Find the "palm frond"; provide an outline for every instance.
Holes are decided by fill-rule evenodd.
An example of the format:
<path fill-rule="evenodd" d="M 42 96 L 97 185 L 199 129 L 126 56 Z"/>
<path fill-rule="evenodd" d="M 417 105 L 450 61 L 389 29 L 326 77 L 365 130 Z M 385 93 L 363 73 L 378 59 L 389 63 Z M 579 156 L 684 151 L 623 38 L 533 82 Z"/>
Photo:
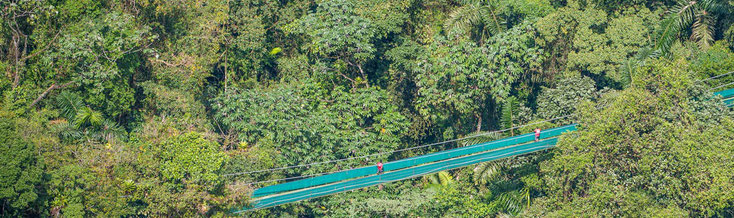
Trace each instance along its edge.
<path fill-rule="evenodd" d="M 636 69 L 638 62 L 632 58 L 629 58 L 620 68 L 621 75 L 620 82 L 621 82 L 623 87 L 627 87 L 631 82 L 631 76 L 634 70 Z"/>
<path fill-rule="evenodd" d="M 498 3 L 496 1 L 486 0 L 469 0 L 465 1 L 462 1 L 462 5 L 453 10 L 444 24 L 444 28 L 449 35 L 462 35 L 471 36 L 475 38 L 485 38 L 497 33 L 504 31 L 504 20 L 497 14 L 498 6 L 497 8 Z"/>
<path fill-rule="evenodd" d="M 526 208 L 529 207 L 530 207 L 530 189 L 527 187 L 523 187 L 520 191 L 522 199 L 524 199 L 526 202 Z"/>
<path fill-rule="evenodd" d="M 632 83 L 632 78 L 638 68 L 642 66 L 646 65 L 646 60 L 650 57 L 658 57 L 654 50 L 648 47 L 643 47 L 637 51 L 633 58 L 630 58 L 622 65 L 621 70 L 622 74 L 620 80 L 624 88 L 628 86 L 628 85 Z"/>
<path fill-rule="evenodd" d="M 701 8 L 713 14 L 723 14 L 727 13 L 732 9 L 731 4 L 720 1 L 714 0 L 705 0 L 701 1 L 702 8 L 701 6 Z"/>
<path fill-rule="evenodd" d="M 439 179 L 440 184 L 444 186 L 448 185 L 452 183 L 453 183 L 453 178 L 449 173 L 445 171 L 440 171 L 442 172 L 437 173 L 437 175 Z"/>
<path fill-rule="evenodd" d="M 68 142 L 73 142 L 81 138 L 82 136 L 82 132 L 78 131 L 74 126 L 72 123 L 66 122 L 62 122 L 64 123 L 60 123 L 53 125 L 52 124 L 51 130 L 54 132 L 58 133 L 59 138 L 63 141 Z"/>
<path fill-rule="evenodd" d="M 95 111 L 88 107 L 82 107 L 84 108 L 80 109 L 75 117 L 74 122 L 74 126 L 78 129 L 89 126 L 93 127 L 97 127 L 101 125 L 103 121 L 103 119 L 102 114 L 96 111 Z"/>
<path fill-rule="evenodd" d="M 678 21 L 680 26 L 687 26 L 693 18 L 695 13 L 696 3 L 698 2 L 694 1 L 680 0 L 678 3 L 677 7 L 673 7 L 673 9 L 680 19 Z"/>
<path fill-rule="evenodd" d="M 67 91 L 63 91 L 56 96 L 56 105 L 59 109 L 62 117 L 64 117 L 68 120 L 73 120 L 76 115 L 80 109 L 84 108 L 82 100 L 80 96 L 74 93 Z"/>
<path fill-rule="evenodd" d="M 481 7 L 479 11 L 480 12 L 481 20 L 486 28 L 491 30 L 492 35 L 505 31 L 504 25 L 506 21 L 498 15 L 498 2 L 490 0 L 484 3 Z"/>
<path fill-rule="evenodd" d="M 118 124 L 113 121 L 106 119 L 104 119 L 99 127 L 99 128 L 95 133 L 95 138 L 100 141 L 104 142 L 108 142 L 112 141 L 116 138 L 124 138 L 126 133 L 124 129 L 119 126 Z"/>
<path fill-rule="evenodd" d="M 473 4 L 468 4 L 457 8 L 450 13 L 448 18 L 444 24 L 444 28 L 448 33 L 453 34 L 469 34 L 474 24 L 478 23 L 481 19 L 479 10 L 480 8 Z"/>
<path fill-rule="evenodd" d="M 673 6 L 670 10 L 666 18 L 661 23 L 662 29 L 658 32 L 654 50 L 656 51 L 651 54 L 658 56 L 669 56 L 670 49 L 678 37 L 681 31 L 690 25 L 694 17 L 694 11 L 695 1 L 679 0 L 677 5 Z"/>
<path fill-rule="evenodd" d="M 714 21 L 710 14 L 708 14 L 704 10 L 701 15 L 696 17 L 692 29 L 691 40 L 696 42 L 699 46 L 699 48 L 708 49 L 713 41 L 713 29 Z"/>
<path fill-rule="evenodd" d="M 662 29 L 657 34 L 657 40 L 654 48 L 655 52 L 651 53 L 657 56 L 668 56 L 670 49 L 677 38 L 681 28 L 678 23 L 679 17 L 675 14 L 671 14 L 668 18 L 664 19 L 661 23 Z"/>
<path fill-rule="evenodd" d="M 501 194 L 497 199 L 497 200 L 502 207 L 502 210 L 514 216 L 518 214 L 522 209 L 522 204 L 523 200 L 521 194 L 517 191 L 513 191 L 509 192 L 506 192 Z"/>
<path fill-rule="evenodd" d="M 440 172 L 424 176 L 423 177 L 423 182 L 427 185 L 431 187 L 441 186 L 445 186 L 453 183 L 453 181 L 454 181 L 452 177 L 449 173 L 445 171 Z"/>
<path fill-rule="evenodd" d="M 500 177 L 502 168 L 500 165 L 495 162 L 486 162 L 477 164 L 473 171 L 473 180 L 475 185 L 479 185 L 483 186 L 491 181 Z"/>
<path fill-rule="evenodd" d="M 701 49 L 707 49 L 712 43 L 715 30 L 716 18 L 716 14 L 724 14 L 728 9 L 726 5 L 717 0 L 703 0 L 697 1 L 679 0 L 677 4 L 671 8 L 667 17 L 662 23 L 662 28 L 659 32 L 652 55 L 669 56 L 669 51 L 675 41 L 681 32 L 691 27 L 691 33 L 690 40 L 695 41 Z"/>
<path fill-rule="evenodd" d="M 505 101 L 502 106 L 501 121 L 503 129 L 504 128 L 512 128 L 515 120 L 515 114 L 517 114 L 519 104 L 517 100 L 514 96 L 509 96 Z M 514 135 L 514 131 L 511 130 L 512 135 Z"/>

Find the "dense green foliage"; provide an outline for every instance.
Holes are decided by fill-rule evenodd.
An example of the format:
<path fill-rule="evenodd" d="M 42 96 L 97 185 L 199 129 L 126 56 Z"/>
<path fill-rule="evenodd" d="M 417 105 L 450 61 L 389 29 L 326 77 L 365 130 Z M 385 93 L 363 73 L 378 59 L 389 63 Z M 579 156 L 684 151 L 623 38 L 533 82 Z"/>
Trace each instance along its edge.
<path fill-rule="evenodd" d="M 579 123 L 579 131 L 561 136 L 557 149 L 473 166 L 243 214 L 252 217 L 293 216 L 372 216 L 471 217 L 504 216 L 734 216 L 734 114 L 711 92 L 734 86 L 734 29 L 734 2 L 721 0 L 684 1 L 536 0 L 249 0 L 210 1 L 108 0 L 0 0 L 0 216 L 106 217 L 149 216 L 158 217 L 227 216 L 231 210 L 246 205 L 252 189 L 279 182 L 274 180 L 348 169 L 481 142 L 569 123 Z M 484 136 L 393 153 L 389 151 L 478 134 Z M 273 171 L 249 172 L 311 163 L 321 164 Z M 556 118 L 560 119 L 528 126 L 524 124 Z M 519 127 L 502 133 L 490 131 Z"/>
<path fill-rule="evenodd" d="M 43 159 L 39 160 L 34 144 L 27 141 L 17 135 L 14 121 L 4 117 L 0 117 L 0 134 L 1 154 L 3 165 L 0 169 L 2 173 L 0 183 L 0 200 L 2 203 L 2 211 L 4 215 L 17 216 L 27 213 L 37 212 L 42 210 L 43 202 L 43 197 L 41 192 L 43 179 Z"/>
<path fill-rule="evenodd" d="M 708 98 L 680 68 L 659 64 L 644 68 L 631 87 L 618 93 L 613 99 L 608 99 L 608 107 L 597 109 L 591 103 L 580 107 L 580 123 L 583 129 L 577 133 L 566 135 L 559 145 L 554 158 L 542 164 L 541 172 L 545 175 L 547 197 L 542 198 L 532 215 L 571 216 L 581 211 L 606 216 L 634 216 L 644 214 L 674 213 L 678 215 L 705 216 L 731 216 L 734 197 L 730 190 L 734 187 L 732 157 L 734 150 L 731 112 L 719 106 L 701 107 L 702 99 Z M 714 116 L 701 116 L 703 112 Z"/>

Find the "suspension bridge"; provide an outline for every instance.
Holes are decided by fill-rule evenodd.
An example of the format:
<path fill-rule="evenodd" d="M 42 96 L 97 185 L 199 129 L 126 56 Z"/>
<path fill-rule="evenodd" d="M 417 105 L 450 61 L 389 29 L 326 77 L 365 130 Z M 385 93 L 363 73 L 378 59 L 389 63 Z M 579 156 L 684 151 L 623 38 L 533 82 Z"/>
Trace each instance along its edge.
<path fill-rule="evenodd" d="M 534 132 L 501 139 L 427 154 L 384 163 L 382 174 L 377 174 L 377 167 L 373 165 L 330 173 L 319 174 L 309 178 L 301 177 L 292 177 L 304 179 L 267 186 L 257 189 L 253 193 L 253 198 L 248 206 L 233 212 L 240 213 L 328 195 L 390 182 L 408 179 L 447 170 L 455 169 L 478 163 L 527 154 L 544 150 L 554 147 L 559 138 L 563 133 L 576 131 L 578 124 L 572 124 L 544 130 L 540 133 L 540 140 L 535 141 Z M 734 106 L 734 88 L 713 93 L 716 95 L 721 96 L 726 106 L 730 108 Z M 275 170 L 307 166 L 300 165 L 273 169 L 269 170 Z M 570 115 L 539 122 L 545 122 L 571 116 Z M 264 170 L 260 171 L 252 171 L 247 173 L 269 171 Z M 447 142 L 457 141 L 462 139 L 446 141 Z M 424 146 L 409 148 L 410 149 L 419 148 Z M 720 86 L 711 89 L 724 87 Z"/>

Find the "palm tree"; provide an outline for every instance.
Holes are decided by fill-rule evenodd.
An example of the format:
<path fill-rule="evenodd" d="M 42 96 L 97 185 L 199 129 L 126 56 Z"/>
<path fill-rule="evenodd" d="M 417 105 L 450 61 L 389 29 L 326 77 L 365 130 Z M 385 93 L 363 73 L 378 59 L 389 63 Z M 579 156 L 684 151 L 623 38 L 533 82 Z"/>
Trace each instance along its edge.
<path fill-rule="evenodd" d="M 88 141 L 110 142 L 117 138 L 125 136 L 125 131 L 114 122 L 104 118 L 102 114 L 83 104 L 82 97 L 70 92 L 62 92 L 57 97 L 56 105 L 59 109 L 62 117 L 69 121 L 57 126 L 61 138 L 67 140 L 72 141 L 84 138 Z"/>
<path fill-rule="evenodd" d="M 498 6 L 499 4 L 497 0 L 460 0 L 461 6 L 455 9 L 449 14 L 449 18 L 444 22 L 444 29 L 450 34 L 468 34 L 469 36 L 480 44 L 482 44 L 486 38 L 492 35 L 503 31 L 504 29 L 502 24 L 505 20 L 498 16 Z"/>
<path fill-rule="evenodd" d="M 690 28 L 691 33 L 690 40 L 695 41 L 701 49 L 706 49 L 712 44 L 714 35 L 716 22 L 719 15 L 725 14 L 727 4 L 719 2 L 722 0 L 678 0 L 677 5 L 672 8 L 668 16 L 663 22 L 662 29 L 658 40 L 655 46 L 656 55 L 668 55 L 669 50 L 674 42 L 680 34 L 686 31 Z"/>
<path fill-rule="evenodd" d="M 521 211 L 523 207 L 529 207 L 530 203 L 530 189 L 526 187 L 510 191 L 500 191 L 507 188 L 508 187 L 501 187 L 501 181 L 506 178 L 507 180 L 505 172 L 514 165 L 516 161 L 508 160 L 499 160 L 501 161 L 487 162 L 477 164 L 473 170 L 473 180 L 475 185 L 479 186 L 479 190 L 485 193 L 496 193 L 498 190 L 501 193 L 493 198 L 499 203 L 502 212 L 507 212 L 503 215 L 509 217 L 517 215 Z M 491 192 L 489 192 L 488 184 L 494 185 Z"/>

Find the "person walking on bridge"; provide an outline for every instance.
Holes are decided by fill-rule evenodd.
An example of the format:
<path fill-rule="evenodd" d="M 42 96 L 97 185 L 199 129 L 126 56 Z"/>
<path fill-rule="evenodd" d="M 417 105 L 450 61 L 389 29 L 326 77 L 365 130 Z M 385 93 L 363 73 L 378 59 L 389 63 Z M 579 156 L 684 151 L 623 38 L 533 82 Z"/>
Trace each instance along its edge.
<path fill-rule="evenodd" d="M 377 175 L 381 175 L 383 172 L 383 164 L 382 162 L 378 160 L 377 167 Z M 378 190 L 382 191 L 381 190 L 383 189 L 383 185 L 381 182 L 378 186 Z M 380 179 L 381 181 L 381 178 Z"/>
<path fill-rule="evenodd" d="M 383 163 L 380 161 L 378 161 L 377 166 L 377 174 L 382 174 L 383 172 Z"/>
<path fill-rule="evenodd" d="M 535 141 L 538 142 L 539 140 L 539 138 L 541 130 L 540 128 L 536 128 L 534 131 L 535 135 Z"/>

